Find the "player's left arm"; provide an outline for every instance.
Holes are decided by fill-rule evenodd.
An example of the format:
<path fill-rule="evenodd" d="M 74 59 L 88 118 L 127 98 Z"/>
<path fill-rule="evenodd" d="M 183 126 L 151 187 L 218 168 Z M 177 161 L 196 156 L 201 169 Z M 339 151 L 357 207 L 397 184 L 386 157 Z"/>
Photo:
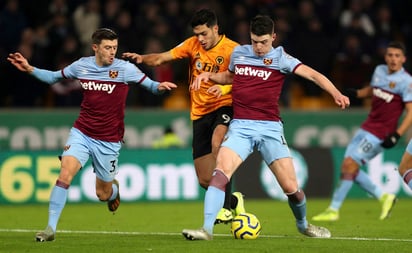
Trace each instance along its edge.
<path fill-rule="evenodd" d="M 387 149 L 390 148 L 394 147 L 396 145 L 400 138 L 407 130 L 412 124 L 412 102 L 408 102 L 406 103 L 405 104 L 405 109 L 406 113 L 401 123 L 398 127 L 395 132 L 388 134 L 383 140 L 381 144 L 382 147 Z"/>
<path fill-rule="evenodd" d="M 410 102 L 405 103 L 405 110 L 406 112 L 404 117 L 396 132 L 401 136 L 412 126 L 412 101 Z"/>
<path fill-rule="evenodd" d="M 294 73 L 300 76 L 313 82 L 326 91 L 334 98 L 335 103 L 341 107 L 343 109 L 349 106 L 350 104 L 349 98 L 341 93 L 328 78 L 319 72 L 308 66 L 304 64 L 300 64 L 295 70 Z"/>

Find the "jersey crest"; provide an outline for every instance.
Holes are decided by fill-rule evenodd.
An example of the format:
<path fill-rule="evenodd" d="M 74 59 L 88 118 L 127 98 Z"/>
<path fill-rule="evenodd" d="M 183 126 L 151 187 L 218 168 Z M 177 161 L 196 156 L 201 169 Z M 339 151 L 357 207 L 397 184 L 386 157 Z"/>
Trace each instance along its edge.
<path fill-rule="evenodd" d="M 216 62 L 218 65 L 222 65 L 224 62 L 224 57 L 223 56 L 219 56 L 216 58 Z"/>
<path fill-rule="evenodd" d="M 118 74 L 118 71 L 116 70 L 110 70 L 109 73 L 109 77 L 113 79 L 117 78 Z"/>
<path fill-rule="evenodd" d="M 273 59 L 269 58 L 264 58 L 263 61 L 264 64 L 267 65 L 271 65 L 273 61 Z"/>

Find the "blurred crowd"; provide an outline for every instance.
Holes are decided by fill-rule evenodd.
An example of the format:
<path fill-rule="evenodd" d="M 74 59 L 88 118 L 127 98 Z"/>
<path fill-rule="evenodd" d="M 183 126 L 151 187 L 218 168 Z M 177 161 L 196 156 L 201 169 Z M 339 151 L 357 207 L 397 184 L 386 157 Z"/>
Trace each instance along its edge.
<path fill-rule="evenodd" d="M 277 36 L 276 45 L 283 45 L 287 52 L 329 77 L 339 89 L 360 88 L 368 83 L 375 65 L 383 62 L 383 49 L 390 40 L 402 40 L 408 48 L 412 41 L 412 17 L 409 13 L 412 8 L 412 2 L 401 0 L 241 0 L 234 1 L 158 0 L 0 0 L 0 72 L 1 94 L 0 107 L 6 108 L 23 107 L 63 107 L 78 106 L 82 97 L 76 80 L 66 80 L 50 87 L 36 80 L 32 76 L 19 73 L 6 60 L 8 53 L 18 51 L 28 58 L 32 65 L 52 70 L 60 69 L 80 57 L 91 55 L 90 38 L 93 31 L 100 27 L 113 28 L 119 35 L 118 56 L 127 51 L 142 53 L 161 52 L 170 49 L 191 35 L 190 19 L 195 10 L 204 7 L 213 8 L 219 17 L 220 31 L 241 44 L 249 43 L 249 19 L 257 14 L 268 14 L 275 20 Z M 298 78 L 289 77 L 286 81 L 281 102 L 283 107 L 296 107 L 296 102 L 306 98 L 320 100 L 324 95 L 322 90 L 316 86 Z M 183 61 L 154 68 L 138 66 L 151 77 L 157 80 L 173 80 L 187 90 L 187 63 Z M 144 107 L 163 107 L 168 96 L 154 96 L 139 87 L 131 87 L 127 102 L 129 106 Z M 363 101 L 352 101 L 352 105 L 364 106 Z M 407 51 L 409 59 L 412 52 Z M 409 60 L 405 66 L 409 69 Z"/>

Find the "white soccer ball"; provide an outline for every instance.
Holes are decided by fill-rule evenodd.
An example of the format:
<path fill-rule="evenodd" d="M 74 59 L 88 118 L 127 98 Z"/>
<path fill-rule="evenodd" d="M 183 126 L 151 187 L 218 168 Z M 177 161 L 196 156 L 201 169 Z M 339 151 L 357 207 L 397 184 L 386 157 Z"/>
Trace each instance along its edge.
<path fill-rule="evenodd" d="M 237 215 L 232 221 L 231 228 L 231 232 L 233 235 L 235 239 L 255 239 L 259 236 L 261 229 L 261 225 L 258 219 L 254 214 L 248 213 L 244 213 Z"/>

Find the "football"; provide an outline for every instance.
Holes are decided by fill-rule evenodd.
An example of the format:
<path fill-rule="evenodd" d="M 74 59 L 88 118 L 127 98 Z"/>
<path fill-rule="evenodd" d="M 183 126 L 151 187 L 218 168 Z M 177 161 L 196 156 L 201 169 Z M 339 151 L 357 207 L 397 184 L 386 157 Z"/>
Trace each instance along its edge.
<path fill-rule="evenodd" d="M 237 215 L 232 221 L 231 228 L 231 232 L 233 235 L 235 239 L 255 239 L 259 236 L 261 229 L 261 225 L 258 219 L 254 214 L 248 213 L 244 213 Z"/>

